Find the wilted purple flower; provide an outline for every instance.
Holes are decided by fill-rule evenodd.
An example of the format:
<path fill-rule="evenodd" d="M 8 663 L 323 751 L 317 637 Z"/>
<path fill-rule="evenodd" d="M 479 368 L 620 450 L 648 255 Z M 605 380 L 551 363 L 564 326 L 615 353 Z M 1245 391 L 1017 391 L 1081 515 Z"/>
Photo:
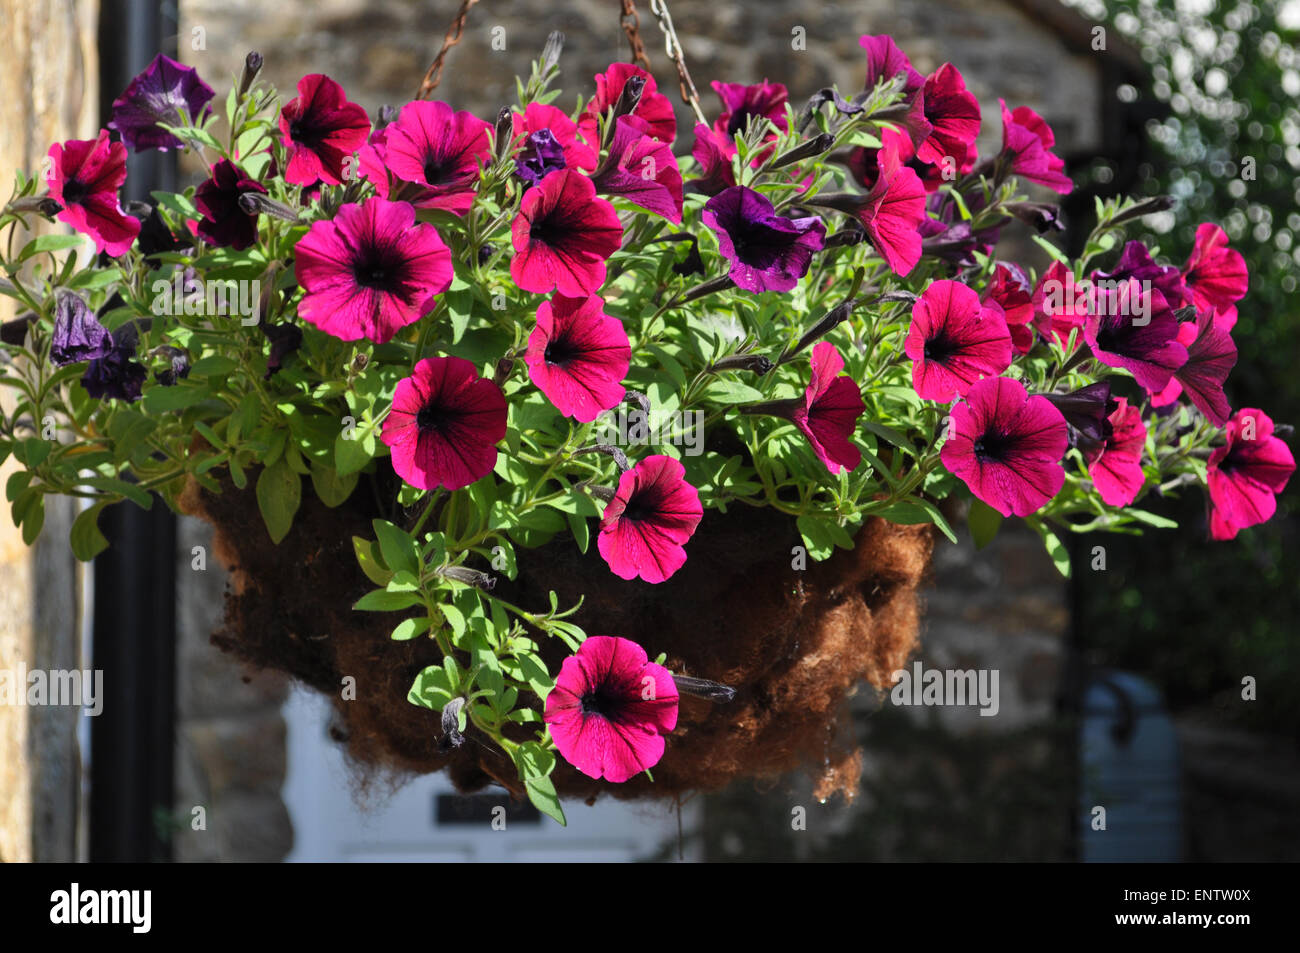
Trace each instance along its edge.
<path fill-rule="evenodd" d="M 262 329 L 270 344 L 270 350 L 265 378 L 269 378 L 281 368 L 286 358 L 300 347 L 303 339 L 303 332 L 299 326 L 288 323 L 271 325 L 262 325 Z"/>
<path fill-rule="evenodd" d="M 50 359 L 57 367 L 103 357 L 108 353 L 112 346 L 109 332 L 102 326 L 81 297 L 72 292 L 62 291 L 57 296 L 50 352 Z"/>
<path fill-rule="evenodd" d="M 707 202 L 702 215 L 703 222 L 716 232 L 721 253 L 731 261 L 730 276 L 738 287 L 754 292 L 791 290 L 807 272 L 814 252 L 824 247 L 825 227 L 821 219 L 815 216 L 792 219 L 777 215 L 771 202 L 758 192 L 743 186 L 736 186 L 724 190 Z"/>
<path fill-rule="evenodd" d="M 156 381 L 163 386 L 173 386 L 181 379 L 188 377 L 191 367 L 189 356 L 184 350 L 169 346 L 164 346 L 154 353 L 159 353 L 168 358 L 169 364 L 168 368 L 155 374 Z"/>
<path fill-rule="evenodd" d="M 163 123 L 174 126 L 182 123 L 181 108 L 185 110 L 195 124 L 211 111 L 206 106 L 214 97 L 214 91 L 198 75 L 197 71 L 159 53 L 146 69 L 132 80 L 125 91 L 112 103 L 112 117 L 107 128 L 118 131 L 133 153 L 148 149 L 166 150 L 181 147 L 181 140 L 157 125 Z"/>
<path fill-rule="evenodd" d="M 81 380 L 82 385 L 90 396 L 97 399 L 116 398 L 131 402 L 140 398 L 143 384 L 147 377 L 147 369 L 135 359 L 138 340 L 138 330 L 134 322 L 128 322 L 110 335 L 110 347 L 104 355 L 91 361 Z"/>

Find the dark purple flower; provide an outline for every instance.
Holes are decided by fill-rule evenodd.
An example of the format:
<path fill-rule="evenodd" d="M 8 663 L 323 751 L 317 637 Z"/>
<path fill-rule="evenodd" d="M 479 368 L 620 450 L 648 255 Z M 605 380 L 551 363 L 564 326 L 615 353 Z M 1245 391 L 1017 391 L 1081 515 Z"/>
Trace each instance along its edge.
<path fill-rule="evenodd" d="M 792 219 L 776 215 L 772 203 L 758 192 L 743 186 L 725 189 L 703 206 L 702 221 L 717 233 L 720 252 L 731 261 L 730 277 L 738 287 L 754 292 L 791 290 L 807 272 L 814 252 L 824 247 L 825 227 L 821 219 L 815 216 Z"/>
<path fill-rule="evenodd" d="M 669 146 L 645 133 L 644 122 L 625 115 L 617 120 L 606 160 L 592 177 L 597 193 L 621 197 L 647 211 L 661 216 L 674 223 L 681 223 L 683 198 L 683 181 L 677 162 Z"/>
<path fill-rule="evenodd" d="M 303 332 L 297 325 L 289 323 L 271 325 L 262 325 L 262 329 L 270 344 L 270 351 L 267 362 L 267 369 L 264 377 L 269 379 L 276 371 L 280 370 L 288 356 L 300 348 L 303 338 Z"/>
<path fill-rule="evenodd" d="M 129 322 L 111 333 L 111 345 L 106 354 L 91 361 L 81 380 L 82 385 L 90 396 L 96 399 L 115 398 L 131 402 L 140 398 L 143 384 L 147 377 L 147 369 L 135 359 L 139 332 L 134 322 Z"/>
<path fill-rule="evenodd" d="M 1117 400 L 1111 397 L 1110 381 L 1103 380 L 1085 386 L 1069 393 L 1049 393 L 1043 394 L 1063 415 L 1069 428 L 1072 444 L 1087 451 L 1104 444 L 1110 433 L 1109 416 L 1118 406 Z"/>
<path fill-rule="evenodd" d="M 50 352 L 50 359 L 57 367 L 103 357 L 108 353 L 112 346 L 109 332 L 102 326 L 81 297 L 73 292 L 61 291 L 57 296 Z"/>
<path fill-rule="evenodd" d="M 1175 371 L 1188 361 L 1187 348 L 1177 340 L 1179 321 L 1161 293 L 1153 287 L 1147 290 L 1133 277 L 1112 288 L 1095 287 L 1088 316 L 1084 325 L 1084 336 L 1096 359 L 1104 365 L 1127 369 L 1142 387 L 1152 393 L 1157 393 L 1167 386 Z"/>
<path fill-rule="evenodd" d="M 169 346 L 164 346 L 158 350 L 169 360 L 169 367 L 155 374 L 156 381 L 163 386 L 173 386 L 180 380 L 188 377 L 191 367 L 189 356 L 184 350 Z"/>
<path fill-rule="evenodd" d="M 1094 284 L 1103 287 L 1105 283 L 1122 282 L 1131 278 L 1150 285 L 1162 294 L 1169 306 L 1176 309 L 1190 303 L 1185 282 L 1180 270 L 1174 266 L 1161 266 L 1152 259 L 1146 246 L 1140 241 L 1135 240 L 1127 242 L 1112 272 L 1093 272 L 1092 279 Z"/>
<path fill-rule="evenodd" d="M 227 159 L 222 159 L 212 167 L 210 178 L 197 187 L 194 203 L 203 216 L 197 227 L 198 235 L 211 245 L 241 250 L 248 248 L 257 242 L 257 217 L 242 211 L 239 202 L 240 196 L 247 192 L 266 194 L 267 190 L 258 182 L 250 178 L 237 166 Z"/>
<path fill-rule="evenodd" d="M 214 91 L 198 75 L 196 71 L 159 53 L 146 69 L 132 80 L 125 91 L 112 103 L 112 117 L 107 128 L 117 131 L 133 152 L 151 149 L 165 151 L 183 146 L 179 139 L 160 127 L 159 123 L 175 126 L 182 124 L 181 109 L 185 110 L 193 123 L 198 124 L 211 112 L 206 106 L 214 97 Z"/>

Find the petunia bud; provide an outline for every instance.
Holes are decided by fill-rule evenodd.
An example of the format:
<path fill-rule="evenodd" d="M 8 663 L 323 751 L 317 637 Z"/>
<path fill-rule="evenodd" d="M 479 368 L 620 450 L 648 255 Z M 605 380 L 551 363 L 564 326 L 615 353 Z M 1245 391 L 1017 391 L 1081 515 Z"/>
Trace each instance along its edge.
<path fill-rule="evenodd" d="M 35 317 L 34 313 L 28 312 L 0 325 L 0 342 L 10 345 L 20 347 L 24 345 L 28 328 Z"/>
<path fill-rule="evenodd" d="M 540 60 L 541 70 L 544 75 L 557 66 L 565 41 L 565 34 L 560 31 L 552 31 L 548 36 L 542 52 Z"/>
<path fill-rule="evenodd" d="M 299 326 L 288 323 L 270 325 L 262 324 L 262 330 L 271 345 L 264 377 L 269 379 L 276 371 L 280 370 L 288 356 L 300 348 L 304 334 Z"/>
<path fill-rule="evenodd" d="M 494 128 L 495 157 L 498 162 L 503 161 L 509 153 L 513 137 L 513 116 L 509 107 L 502 107 L 498 113 Z"/>
<path fill-rule="evenodd" d="M 6 207 L 5 211 L 21 213 L 28 212 L 35 212 L 47 217 L 51 218 L 64 209 L 58 201 L 48 196 L 30 196 L 15 200 Z"/>
<path fill-rule="evenodd" d="M 777 365 L 765 355 L 749 353 L 751 354 L 735 354 L 726 356 L 713 363 L 707 370 L 713 373 L 738 370 L 749 371 L 759 375 L 765 375 Z"/>
<path fill-rule="evenodd" d="M 632 114 L 639 104 L 646 85 L 646 79 L 642 76 L 631 76 L 627 80 L 618 100 L 616 101 L 610 127 L 614 125 L 619 117 Z"/>
<path fill-rule="evenodd" d="M 261 193 L 249 191 L 240 195 L 238 201 L 241 210 L 250 215 L 265 214 L 290 222 L 299 222 L 299 215 L 295 210 L 288 206 L 276 201 Z"/>
<path fill-rule="evenodd" d="M 439 747 L 443 750 L 460 746 L 465 740 L 459 729 L 459 722 L 460 714 L 465 704 L 465 699 L 461 697 L 456 697 L 447 702 L 441 713 L 441 726 L 443 737 L 439 743 Z"/>
<path fill-rule="evenodd" d="M 241 76 L 237 95 L 242 99 L 251 88 L 263 65 L 263 56 L 254 50 L 247 54 Z"/>
<path fill-rule="evenodd" d="M 462 566 L 446 566 L 439 570 L 438 574 L 444 578 L 463 583 L 485 591 L 490 591 L 495 587 L 496 578 L 490 574 Z"/>
<path fill-rule="evenodd" d="M 1116 225 L 1173 208 L 1175 201 L 1171 196 L 1162 195 L 1141 202 L 1112 219 L 1112 224 Z"/>
<path fill-rule="evenodd" d="M 1027 202 L 1006 204 L 1005 210 L 1024 223 L 1034 228 L 1040 235 L 1052 230 L 1061 231 L 1066 227 L 1060 218 L 1061 209 L 1059 205 L 1047 203 Z"/>
<path fill-rule="evenodd" d="M 496 363 L 494 371 L 494 383 L 499 387 L 503 386 L 512 371 L 515 362 L 511 356 L 507 355 L 499 359 Z"/>
<path fill-rule="evenodd" d="M 626 471 L 631 468 L 628 459 L 623 451 L 618 447 L 607 444 L 596 444 L 577 449 L 572 452 L 572 456 L 595 452 L 603 453 L 612 457 L 621 471 Z M 600 489 L 592 486 L 591 490 Z"/>
<path fill-rule="evenodd" d="M 607 504 L 615 498 L 616 492 L 613 488 L 599 485 L 594 485 L 586 482 L 582 482 L 576 485 L 584 490 L 597 499 Z"/>
<path fill-rule="evenodd" d="M 810 123 L 822 105 L 828 102 L 833 102 L 837 110 L 843 115 L 855 115 L 863 111 L 864 105 L 846 101 L 834 88 L 826 87 L 814 93 L 802 111 L 796 123 L 796 128 L 800 133 Z"/>
<path fill-rule="evenodd" d="M 789 361 L 810 344 L 824 336 L 848 318 L 860 302 L 857 298 L 847 300 L 829 311 L 811 328 L 799 339 L 795 346 L 782 355 L 778 363 L 785 363 Z"/>
<path fill-rule="evenodd" d="M 735 698 L 736 692 L 734 688 L 709 680 L 673 674 L 672 678 L 679 692 L 719 703 L 725 703 L 730 702 Z"/>
<path fill-rule="evenodd" d="M 1058 408 L 1069 426 L 1076 445 L 1083 449 L 1101 445 L 1107 437 L 1108 417 L 1118 404 L 1111 396 L 1109 381 L 1104 380 L 1086 386 L 1070 393 L 1047 393 L 1042 395 Z"/>
<path fill-rule="evenodd" d="M 777 169 L 823 154 L 831 148 L 836 138 L 831 133 L 823 133 L 805 142 L 784 154 L 773 159 L 768 165 L 768 169 Z"/>

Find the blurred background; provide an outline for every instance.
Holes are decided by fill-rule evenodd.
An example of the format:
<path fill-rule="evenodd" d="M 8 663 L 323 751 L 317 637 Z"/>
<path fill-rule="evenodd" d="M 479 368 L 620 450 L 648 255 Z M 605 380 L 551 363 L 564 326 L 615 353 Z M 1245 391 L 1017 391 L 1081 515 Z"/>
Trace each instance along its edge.
<path fill-rule="evenodd" d="M 920 654 L 925 667 L 998 670 L 1000 713 L 980 718 L 975 708 L 898 708 L 864 690 L 855 701 L 855 726 L 866 752 L 860 797 L 816 803 L 806 777 L 744 786 L 677 805 L 570 805 L 568 832 L 512 807 L 507 837 L 489 828 L 492 800 L 457 798 L 438 777 L 360 788 L 331 737 L 327 704 L 269 675 L 242 670 L 209 644 L 227 584 L 204 523 L 118 507 L 108 530 L 114 546 L 87 572 L 73 565 L 64 541 L 74 509 L 51 507 L 43 537 L 29 552 L 5 520 L 0 555 L 10 585 L 0 588 L 0 667 L 102 667 L 109 696 L 98 719 L 59 709 L 0 708 L 0 859 L 160 860 L 599 859 L 724 860 L 1300 860 L 1300 630 L 1300 554 L 1295 480 L 1271 523 L 1211 545 L 1199 493 L 1153 507 L 1183 524 L 1179 532 L 1073 539 L 1075 578 L 1059 577 L 1035 535 L 1008 525 L 987 549 L 938 544 Z M 1249 265 L 1252 281 L 1234 334 L 1241 356 L 1227 388 L 1233 407 L 1259 406 L 1280 423 L 1300 422 L 1300 306 L 1295 295 L 1300 268 L 1300 3 L 1078 0 L 856 0 L 852 2 L 669 0 L 682 47 L 710 120 L 719 106 L 708 82 L 785 82 L 796 107 L 830 83 L 851 94 L 862 86 L 861 34 L 891 33 L 923 73 L 951 60 L 984 108 L 983 154 L 999 147 L 998 99 L 1031 106 L 1050 122 L 1077 188 L 1065 203 L 1067 249 L 1083 244 L 1096 196 L 1173 194 L 1176 208 L 1144 220 L 1142 239 L 1181 265 L 1200 221 L 1219 222 Z M 183 0 L 0 0 L 0 37 L 10 68 L 0 73 L 0 174 L 35 168 L 51 141 L 94 136 L 114 96 L 160 49 L 194 66 L 222 97 L 250 49 L 264 54 L 266 75 L 289 97 L 302 74 L 325 71 L 371 112 L 409 100 L 461 5 L 447 0 Z M 560 105 L 591 94 L 593 74 L 630 57 L 618 0 L 484 0 L 469 10 L 459 44 L 449 52 L 436 97 L 491 120 L 552 30 L 565 32 Z M 678 105 L 678 154 L 689 151 L 692 125 L 648 0 L 638 0 L 640 33 L 660 87 Z M 156 161 L 132 167 L 129 188 L 196 181 L 201 172 Z M 1043 252 L 1021 241 L 1002 254 L 1041 268 Z M 1090 570 L 1096 545 L 1105 546 L 1105 570 Z"/>

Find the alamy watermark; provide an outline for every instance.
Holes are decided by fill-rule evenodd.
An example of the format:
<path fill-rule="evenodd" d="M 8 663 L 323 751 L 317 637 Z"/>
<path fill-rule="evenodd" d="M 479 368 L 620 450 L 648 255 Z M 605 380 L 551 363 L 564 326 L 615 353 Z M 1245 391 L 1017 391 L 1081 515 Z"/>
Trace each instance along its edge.
<path fill-rule="evenodd" d="M 704 451 L 705 415 L 703 410 L 663 412 L 653 410 L 648 413 L 638 408 L 604 412 L 595 420 L 595 436 L 600 442 L 616 446 L 654 446 L 671 445 L 681 447 L 684 456 L 700 456 Z"/>
<path fill-rule="evenodd" d="M 171 281 L 160 279 L 152 283 L 153 298 L 151 309 L 155 315 L 226 316 L 239 318 L 242 325 L 251 326 L 258 324 L 260 313 L 261 279 L 243 280 L 202 280 L 196 277 L 187 278 L 178 270 Z"/>
<path fill-rule="evenodd" d="M 81 707 L 89 717 L 99 716 L 103 709 L 103 670 L 94 670 L 28 669 L 22 661 L 17 669 L 0 669 L 0 706 L 31 707 Z"/>
<path fill-rule="evenodd" d="M 891 703 L 898 706 L 980 706 L 980 716 L 995 716 L 999 710 L 999 669 L 971 669 L 967 670 L 924 668 L 919 660 L 914 662 L 911 671 L 900 669 L 892 673 L 893 686 L 890 692 Z"/>

